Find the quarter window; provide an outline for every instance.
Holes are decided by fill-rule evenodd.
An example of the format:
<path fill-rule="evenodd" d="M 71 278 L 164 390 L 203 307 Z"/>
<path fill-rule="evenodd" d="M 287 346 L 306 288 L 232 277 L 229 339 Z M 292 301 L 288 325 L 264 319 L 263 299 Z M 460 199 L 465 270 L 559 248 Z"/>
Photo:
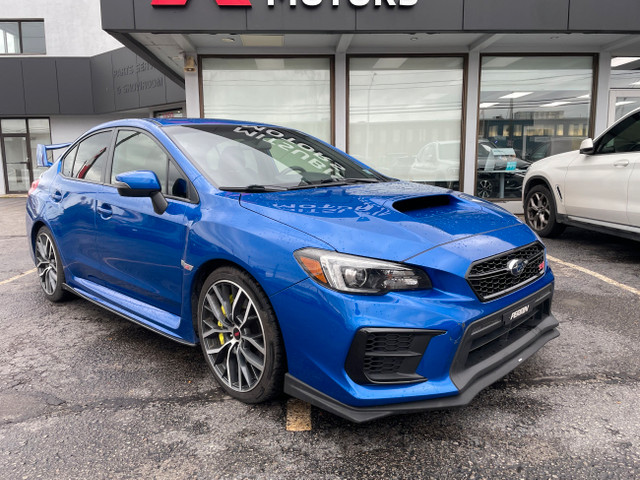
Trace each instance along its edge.
<path fill-rule="evenodd" d="M 76 178 L 96 182 L 100 182 L 106 164 L 108 147 L 111 139 L 111 131 L 106 131 L 94 135 L 84 140 L 78 145 L 74 164 L 73 162 L 72 176 Z"/>

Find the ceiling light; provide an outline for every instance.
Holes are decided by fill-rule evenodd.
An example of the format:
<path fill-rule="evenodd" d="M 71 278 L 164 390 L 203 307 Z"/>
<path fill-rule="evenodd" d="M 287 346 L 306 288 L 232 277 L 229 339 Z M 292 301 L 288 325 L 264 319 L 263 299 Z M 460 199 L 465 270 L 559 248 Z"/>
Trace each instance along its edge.
<path fill-rule="evenodd" d="M 615 68 L 635 61 L 640 60 L 640 57 L 616 57 L 611 59 L 611 67 Z"/>
<path fill-rule="evenodd" d="M 184 57 L 184 71 L 187 72 L 192 72 L 196 71 L 197 67 L 197 65 L 195 57 L 191 55 L 189 55 Z"/>
<path fill-rule="evenodd" d="M 632 83 L 629 85 L 636 86 L 640 85 L 640 81 L 637 81 Z"/>
<path fill-rule="evenodd" d="M 587 95 L 583 95 L 575 98 L 579 99 L 590 99 L 590 94 L 585 94 Z"/>
<path fill-rule="evenodd" d="M 222 42 L 227 43 L 235 43 L 235 38 L 231 37 L 223 37 L 221 40 Z"/>
<path fill-rule="evenodd" d="M 499 98 L 506 99 L 515 99 L 523 97 L 529 95 L 530 95 L 534 92 L 514 92 L 512 93 L 501 97 Z"/>
<path fill-rule="evenodd" d="M 498 105 L 498 103 L 496 102 L 489 102 L 485 103 L 480 103 L 479 108 L 489 108 L 493 106 Z"/>
<path fill-rule="evenodd" d="M 616 107 L 619 106 L 627 105 L 637 103 L 634 101 L 620 101 L 615 103 Z"/>
<path fill-rule="evenodd" d="M 565 105 L 571 103 L 567 101 L 555 101 L 557 102 L 553 102 L 546 104 L 541 105 L 541 107 L 555 107 Z"/>

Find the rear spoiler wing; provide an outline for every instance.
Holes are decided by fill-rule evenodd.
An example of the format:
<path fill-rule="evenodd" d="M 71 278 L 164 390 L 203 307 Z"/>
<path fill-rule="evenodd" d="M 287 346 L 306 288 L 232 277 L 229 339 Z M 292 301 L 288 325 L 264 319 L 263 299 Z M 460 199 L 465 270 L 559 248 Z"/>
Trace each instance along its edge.
<path fill-rule="evenodd" d="M 69 147 L 72 143 L 63 143 L 61 144 L 48 145 L 38 144 L 37 146 L 36 153 L 37 165 L 41 167 L 49 167 L 54 164 L 48 160 L 48 152 Z"/>

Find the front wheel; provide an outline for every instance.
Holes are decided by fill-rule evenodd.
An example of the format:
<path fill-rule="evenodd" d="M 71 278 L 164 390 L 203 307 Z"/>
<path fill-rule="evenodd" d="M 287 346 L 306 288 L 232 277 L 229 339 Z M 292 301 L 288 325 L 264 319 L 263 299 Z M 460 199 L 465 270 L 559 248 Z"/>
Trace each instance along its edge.
<path fill-rule="evenodd" d="M 528 192 L 524 202 L 524 208 L 525 220 L 528 226 L 533 229 L 536 233 L 542 237 L 557 237 L 565 230 L 566 225 L 562 224 L 557 221 L 557 212 L 554 199 L 551 193 L 545 185 L 536 185 Z"/>
<path fill-rule="evenodd" d="M 237 399 L 247 403 L 260 403 L 275 397 L 281 392 L 285 369 L 284 348 L 282 339 L 275 315 L 266 295 L 254 279 L 245 272 L 233 267 L 222 267 L 210 274 L 204 284 L 199 297 L 197 325 L 200 341 L 205 358 L 217 381 L 228 394 Z"/>

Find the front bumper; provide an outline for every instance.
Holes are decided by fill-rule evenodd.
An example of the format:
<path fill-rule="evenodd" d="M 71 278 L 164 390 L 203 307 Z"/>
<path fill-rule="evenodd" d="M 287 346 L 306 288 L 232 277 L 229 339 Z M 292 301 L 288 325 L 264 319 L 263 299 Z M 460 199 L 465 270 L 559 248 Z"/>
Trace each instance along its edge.
<path fill-rule="evenodd" d="M 370 405 L 349 405 L 322 392 L 289 373 L 285 379 L 285 392 L 351 421 L 360 423 L 395 414 L 462 406 L 468 404 L 483 389 L 503 377 L 559 334 L 557 330 L 558 322 L 550 311 L 554 284 L 550 283 L 543 288 L 491 314 L 470 323 L 461 335 L 455 354 L 451 361 L 447 379 L 454 388 L 447 391 L 433 391 L 431 397 L 413 401 L 407 389 L 404 396 L 396 389 L 397 398 L 388 398 L 388 404 Z M 427 381 L 412 388 L 423 388 L 429 385 Z M 526 309 L 525 313 L 514 318 L 514 314 Z"/>

